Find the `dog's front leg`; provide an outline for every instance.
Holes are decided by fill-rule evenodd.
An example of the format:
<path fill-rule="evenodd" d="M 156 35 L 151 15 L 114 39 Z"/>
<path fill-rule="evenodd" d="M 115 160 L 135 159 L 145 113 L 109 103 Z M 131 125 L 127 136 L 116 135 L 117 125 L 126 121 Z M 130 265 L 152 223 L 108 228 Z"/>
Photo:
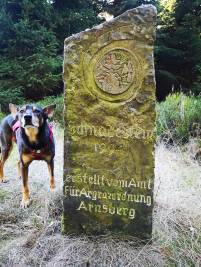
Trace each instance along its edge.
<path fill-rule="evenodd" d="M 50 189 L 53 191 L 55 189 L 55 185 L 54 172 L 54 160 L 53 159 L 49 162 L 47 162 L 49 174 L 50 176 Z"/>
<path fill-rule="evenodd" d="M 21 173 L 20 160 L 17 162 L 17 166 L 18 174 L 19 179 L 21 179 Z"/>
<path fill-rule="evenodd" d="M 26 163 L 26 165 L 22 160 L 20 163 L 20 170 L 22 178 L 23 185 L 22 188 L 22 195 L 23 193 L 21 204 L 21 208 L 27 208 L 29 206 L 30 202 L 29 194 L 28 181 L 28 168 L 30 163 Z"/>
<path fill-rule="evenodd" d="M 12 144 L 8 145 L 6 149 L 1 148 L 0 159 L 0 182 L 3 182 L 4 183 L 9 181 L 5 178 L 4 173 L 4 165 L 10 154 L 12 149 Z"/>

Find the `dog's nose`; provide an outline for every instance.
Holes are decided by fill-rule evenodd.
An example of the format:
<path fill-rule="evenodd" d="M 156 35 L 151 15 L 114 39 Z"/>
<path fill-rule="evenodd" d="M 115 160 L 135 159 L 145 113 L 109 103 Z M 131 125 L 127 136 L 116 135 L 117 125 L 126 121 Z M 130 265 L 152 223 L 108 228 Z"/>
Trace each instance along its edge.
<path fill-rule="evenodd" d="M 24 115 L 24 119 L 27 121 L 31 121 L 32 117 L 31 115 Z"/>

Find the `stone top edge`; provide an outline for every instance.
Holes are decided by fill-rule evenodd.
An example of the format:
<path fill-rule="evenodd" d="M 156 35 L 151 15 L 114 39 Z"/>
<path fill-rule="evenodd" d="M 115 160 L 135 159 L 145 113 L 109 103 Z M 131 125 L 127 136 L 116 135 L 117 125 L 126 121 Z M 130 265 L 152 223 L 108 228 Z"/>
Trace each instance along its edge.
<path fill-rule="evenodd" d="M 125 25 L 132 21 L 132 15 L 142 15 L 147 13 L 150 12 L 149 17 L 151 13 L 152 14 L 152 18 L 151 22 L 154 23 L 156 20 L 157 15 L 157 11 L 156 7 L 150 4 L 148 5 L 141 5 L 135 8 L 125 11 L 125 12 L 109 21 L 106 21 L 89 29 L 87 29 L 78 33 L 72 35 L 68 37 L 64 40 L 64 45 L 66 45 L 70 42 L 75 40 L 80 41 L 83 39 L 84 35 L 88 34 L 92 34 L 95 31 L 102 31 L 103 28 L 109 26 L 107 27 L 118 25 L 118 24 L 121 20 L 123 22 L 125 17 Z M 147 20 L 146 24 L 150 23 L 150 21 L 148 22 Z"/>

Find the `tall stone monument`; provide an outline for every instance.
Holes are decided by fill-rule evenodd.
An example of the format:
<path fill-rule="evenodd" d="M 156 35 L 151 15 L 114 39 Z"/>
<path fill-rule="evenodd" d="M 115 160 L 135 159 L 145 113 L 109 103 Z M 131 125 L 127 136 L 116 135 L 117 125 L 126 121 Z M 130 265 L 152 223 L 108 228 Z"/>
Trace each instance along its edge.
<path fill-rule="evenodd" d="M 153 189 L 154 173 L 154 138 L 155 116 L 155 84 L 153 50 L 155 34 L 156 8 L 151 5 L 145 5 L 128 11 L 112 20 L 90 29 L 74 35 L 65 40 L 64 59 L 65 107 L 64 114 L 65 122 L 64 155 L 64 206 L 62 226 L 65 233 L 104 234 L 109 232 L 128 234 L 145 239 L 151 237 L 152 227 Z"/>

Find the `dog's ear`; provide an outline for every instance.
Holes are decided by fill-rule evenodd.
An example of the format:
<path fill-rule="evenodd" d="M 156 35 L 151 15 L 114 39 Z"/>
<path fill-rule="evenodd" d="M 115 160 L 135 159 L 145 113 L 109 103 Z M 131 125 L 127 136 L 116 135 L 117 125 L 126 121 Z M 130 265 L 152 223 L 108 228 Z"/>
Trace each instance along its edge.
<path fill-rule="evenodd" d="M 43 108 L 43 111 L 48 118 L 51 118 L 53 115 L 56 108 L 56 104 L 52 104 L 54 105 L 50 105 Z"/>
<path fill-rule="evenodd" d="M 9 109 L 14 119 L 15 119 L 18 111 L 18 107 L 15 105 L 11 103 L 9 105 Z"/>

